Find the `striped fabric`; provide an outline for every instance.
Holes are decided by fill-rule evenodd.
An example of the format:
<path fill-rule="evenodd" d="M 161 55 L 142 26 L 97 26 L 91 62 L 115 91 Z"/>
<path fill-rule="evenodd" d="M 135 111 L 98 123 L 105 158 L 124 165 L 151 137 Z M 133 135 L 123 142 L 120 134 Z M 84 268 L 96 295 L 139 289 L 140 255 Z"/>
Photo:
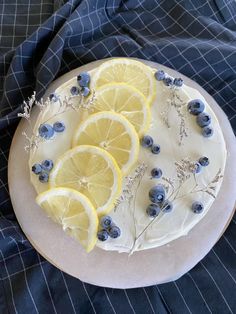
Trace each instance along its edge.
<path fill-rule="evenodd" d="M 58 1 L 54 3 L 50 0 L 0 0 L 0 313 L 44 314 L 59 313 L 126 313 L 162 313 L 215 313 L 219 314 L 236 313 L 236 215 L 232 220 L 225 233 L 207 256 L 191 271 L 175 282 L 138 289 L 122 290 L 103 288 L 84 283 L 62 272 L 43 259 L 31 246 L 16 221 L 9 196 L 7 181 L 7 165 L 10 143 L 18 122 L 17 114 L 20 110 L 22 101 L 36 90 L 38 97 L 42 95 L 50 83 L 57 77 L 81 65 L 95 60 L 112 56 L 132 56 L 155 61 L 175 69 L 195 80 L 213 96 L 227 114 L 236 131 L 236 0 L 106 0 L 82 0 Z"/>

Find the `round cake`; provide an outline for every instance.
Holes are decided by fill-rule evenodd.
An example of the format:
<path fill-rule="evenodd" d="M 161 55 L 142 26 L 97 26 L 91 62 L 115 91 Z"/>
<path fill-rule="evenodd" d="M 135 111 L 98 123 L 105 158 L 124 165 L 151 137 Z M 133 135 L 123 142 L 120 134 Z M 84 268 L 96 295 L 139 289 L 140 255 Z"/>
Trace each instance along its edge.
<path fill-rule="evenodd" d="M 101 66 L 85 73 L 78 70 L 77 76 L 62 85 L 47 99 L 36 103 L 40 110 L 28 147 L 29 157 L 30 179 L 38 195 L 37 201 L 41 207 L 45 209 L 45 198 L 53 194 L 54 204 L 45 213 L 57 223 L 61 224 L 64 230 L 81 243 L 88 234 L 91 239 L 88 252 L 96 246 L 102 249 L 129 253 L 161 246 L 187 234 L 208 212 L 216 198 L 222 183 L 227 155 L 225 143 L 221 128 L 211 107 L 197 90 L 185 85 L 180 77 L 176 78 L 171 77 L 160 69 L 152 68 L 139 61 L 128 58 L 114 58 L 103 62 Z M 93 169 L 89 176 L 99 175 L 101 163 L 94 158 L 101 155 L 109 170 L 109 175 L 104 172 L 102 178 L 93 190 L 86 176 L 76 172 L 85 167 Z M 62 194 L 66 196 L 70 205 L 76 197 L 81 201 L 78 208 L 74 205 L 73 210 L 63 210 Z M 89 160 L 81 160 L 78 156 L 82 150 L 86 152 Z M 78 169 L 70 172 L 67 164 L 71 162 L 70 169 Z M 105 192 L 109 185 L 109 196 Z M 112 147 L 111 142 L 116 144 L 116 148 Z M 107 141 L 112 136 L 112 141 Z"/>

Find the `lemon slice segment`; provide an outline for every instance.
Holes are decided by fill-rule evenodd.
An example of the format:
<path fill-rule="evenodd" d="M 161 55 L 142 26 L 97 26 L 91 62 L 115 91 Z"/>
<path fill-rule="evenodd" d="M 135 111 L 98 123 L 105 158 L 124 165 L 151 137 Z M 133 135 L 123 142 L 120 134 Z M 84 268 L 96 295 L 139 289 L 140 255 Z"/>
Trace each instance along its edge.
<path fill-rule="evenodd" d="M 83 247 L 89 252 L 93 249 L 96 243 L 97 239 L 98 221 L 98 217 L 96 211 L 94 207 L 87 197 L 75 190 L 66 188 L 53 188 L 38 195 L 36 199 L 37 204 L 45 210 L 49 217 L 50 217 L 55 221 L 63 226 L 63 230 L 65 230 L 69 235 L 78 240 Z"/>
<path fill-rule="evenodd" d="M 112 112 L 107 111 L 103 111 L 98 113 L 93 114 L 83 121 L 75 132 L 72 145 L 74 146 L 87 144 L 99 147 L 106 150 L 108 152 L 113 156 L 123 173 L 127 173 L 130 169 L 136 162 L 138 157 L 139 149 L 139 139 L 134 127 L 129 121 L 120 114 Z"/>
<path fill-rule="evenodd" d="M 95 73 L 93 77 L 92 83 L 94 86 L 95 90 L 100 87 L 106 84 L 111 83 L 125 83 L 134 87 L 140 91 L 146 98 L 148 103 L 151 104 L 154 100 L 156 96 L 156 83 L 153 71 L 147 66 L 141 62 L 128 58 L 116 58 L 105 62 L 99 66 Z"/>
<path fill-rule="evenodd" d="M 103 86 L 96 90 L 96 97 L 94 103 L 94 112 L 105 111 L 110 111 L 119 113 L 129 120 L 129 121 L 134 127 L 140 137 L 146 133 L 150 125 L 151 114 L 149 106 L 144 95 L 135 88 L 131 86 L 124 83 L 111 83 Z"/>
<path fill-rule="evenodd" d="M 109 153 L 102 149 L 97 147 L 86 145 L 80 145 L 68 151 L 59 157 L 50 175 L 50 182 L 49 180 L 50 187 L 65 187 L 74 189 L 84 194 L 90 201 L 96 209 L 97 214 L 102 215 L 108 213 L 112 208 L 116 199 L 121 192 L 122 180 L 121 172 L 115 160 Z"/>

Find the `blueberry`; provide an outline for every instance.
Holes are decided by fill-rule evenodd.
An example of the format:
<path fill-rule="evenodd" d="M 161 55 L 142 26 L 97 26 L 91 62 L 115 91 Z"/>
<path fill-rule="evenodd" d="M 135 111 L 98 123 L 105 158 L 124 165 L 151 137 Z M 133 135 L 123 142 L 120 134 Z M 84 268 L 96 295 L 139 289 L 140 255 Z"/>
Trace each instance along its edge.
<path fill-rule="evenodd" d="M 51 93 L 49 96 L 50 101 L 56 102 L 56 100 L 57 102 L 59 98 L 55 93 Z"/>
<path fill-rule="evenodd" d="M 43 161 L 41 165 L 43 170 L 48 171 L 50 171 L 53 167 L 53 161 L 49 159 L 47 159 Z"/>
<path fill-rule="evenodd" d="M 208 126 L 207 126 L 203 128 L 202 130 L 202 134 L 204 137 L 208 137 L 207 138 L 212 136 L 214 132 L 212 128 Z"/>
<path fill-rule="evenodd" d="M 111 238 L 117 238 L 121 235 L 121 231 L 119 227 L 114 225 L 113 225 L 109 228 L 108 233 Z"/>
<path fill-rule="evenodd" d="M 151 170 L 151 174 L 152 178 L 160 178 L 162 175 L 162 170 L 159 168 L 154 168 Z"/>
<path fill-rule="evenodd" d="M 153 143 L 151 150 L 153 154 L 159 154 L 160 152 L 160 145 L 154 144 Z"/>
<path fill-rule="evenodd" d="M 88 86 L 88 85 L 90 81 L 90 75 L 86 72 L 82 72 L 77 76 L 77 80 L 80 87 L 84 87 Z"/>
<path fill-rule="evenodd" d="M 194 213 L 198 213 L 197 214 L 202 212 L 204 208 L 203 204 L 201 202 L 195 201 L 192 205 L 192 210 Z"/>
<path fill-rule="evenodd" d="M 166 200 L 163 205 L 162 210 L 164 213 L 168 213 L 172 211 L 173 207 L 173 204 L 168 200 Z"/>
<path fill-rule="evenodd" d="M 152 218 L 157 217 L 160 212 L 160 206 L 156 204 L 153 204 L 153 203 L 149 205 L 146 210 L 147 215 Z"/>
<path fill-rule="evenodd" d="M 173 85 L 173 79 L 170 77 L 165 77 L 163 80 L 163 81 L 166 86 L 170 86 Z"/>
<path fill-rule="evenodd" d="M 102 228 L 106 229 L 110 227 L 112 223 L 112 218 L 109 216 L 103 216 L 100 221 L 100 224 Z"/>
<path fill-rule="evenodd" d="M 163 186 L 159 184 L 160 185 L 157 185 L 151 188 L 149 192 L 149 198 L 152 203 L 162 203 L 165 199 L 165 190 Z"/>
<path fill-rule="evenodd" d="M 78 95 L 79 93 L 79 88 L 76 86 L 72 86 L 70 90 L 70 93 L 74 96 Z"/>
<path fill-rule="evenodd" d="M 204 167 L 209 165 L 209 158 L 204 156 L 205 157 L 201 157 L 198 162 L 199 162 L 200 165 Z"/>
<path fill-rule="evenodd" d="M 65 124 L 62 122 L 58 121 L 54 123 L 53 126 L 54 131 L 59 133 L 64 131 L 65 129 Z"/>
<path fill-rule="evenodd" d="M 199 162 L 196 162 L 195 165 L 194 173 L 200 173 L 201 171 L 202 166 L 201 165 Z"/>
<path fill-rule="evenodd" d="M 87 87 L 83 87 L 82 86 L 81 91 L 82 96 L 86 97 L 87 96 L 90 94 L 90 89 Z"/>
<path fill-rule="evenodd" d="M 39 180 L 41 183 L 45 183 L 48 182 L 49 178 L 49 174 L 46 172 L 42 172 L 39 176 Z"/>
<path fill-rule="evenodd" d="M 203 127 L 207 126 L 211 123 L 211 119 L 210 115 L 204 112 L 203 112 L 198 115 L 196 120 L 198 125 L 203 128 Z"/>
<path fill-rule="evenodd" d="M 198 99 L 193 99 L 195 100 L 191 100 L 188 104 L 187 108 L 190 114 L 194 115 L 198 115 L 204 111 L 205 107 L 205 105 L 202 100 Z"/>
<path fill-rule="evenodd" d="M 42 168 L 40 164 L 37 163 L 33 165 L 32 168 L 32 172 L 36 174 L 37 175 L 41 173 L 42 172 Z"/>
<path fill-rule="evenodd" d="M 181 87 L 183 84 L 183 79 L 181 78 L 175 78 L 173 84 L 178 87 Z"/>
<path fill-rule="evenodd" d="M 41 124 L 39 127 L 38 131 L 40 136 L 43 138 L 48 139 L 52 138 L 54 134 L 54 130 L 52 126 L 49 124 Z"/>
<path fill-rule="evenodd" d="M 154 75 L 156 79 L 156 80 L 160 81 L 164 79 L 165 77 L 165 72 L 163 70 L 160 70 L 156 71 Z"/>
<path fill-rule="evenodd" d="M 108 235 L 109 236 L 107 231 L 105 230 L 100 230 L 99 232 L 98 230 L 97 236 L 99 240 L 104 242 L 105 241 L 108 239 Z"/>
<path fill-rule="evenodd" d="M 151 136 L 147 135 L 145 136 L 141 139 L 141 144 L 142 146 L 147 148 L 152 146 L 153 144 L 153 140 Z"/>

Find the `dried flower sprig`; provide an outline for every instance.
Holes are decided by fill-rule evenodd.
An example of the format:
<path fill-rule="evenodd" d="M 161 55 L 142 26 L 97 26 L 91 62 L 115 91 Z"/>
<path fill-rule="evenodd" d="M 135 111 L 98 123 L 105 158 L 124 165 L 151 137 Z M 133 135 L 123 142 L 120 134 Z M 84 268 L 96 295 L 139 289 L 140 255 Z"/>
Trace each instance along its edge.
<path fill-rule="evenodd" d="M 147 165 L 144 163 L 140 163 L 136 168 L 133 175 L 132 175 L 125 177 L 125 186 L 123 190 L 121 195 L 116 199 L 114 207 L 114 210 L 115 212 L 122 203 L 127 202 L 130 206 L 131 201 L 136 199 L 136 196 L 138 188 L 145 173 L 147 168 Z"/>
<path fill-rule="evenodd" d="M 164 123 L 167 127 L 168 128 L 170 128 L 169 118 L 169 114 L 171 107 L 171 103 L 170 99 L 167 99 L 166 104 L 166 109 L 161 112 L 160 114 Z"/>
<path fill-rule="evenodd" d="M 40 143 L 46 140 L 38 135 L 40 134 L 35 134 L 32 128 L 30 119 L 31 115 L 32 108 L 34 104 L 39 107 L 41 116 L 52 104 L 54 102 L 48 98 L 44 100 L 41 98 L 38 102 L 36 99 L 36 92 L 34 92 L 32 96 L 27 100 L 29 101 L 24 101 L 23 113 L 18 113 L 18 117 L 25 118 L 30 124 L 32 136 L 28 136 L 25 132 L 21 133 L 25 136 L 27 143 L 24 148 L 28 152 L 38 147 Z M 42 125 L 47 122 L 56 116 L 60 115 L 64 113 L 69 110 L 73 110 L 77 111 L 82 110 L 86 110 L 90 112 L 94 110 L 94 102 L 96 98 L 95 92 L 93 89 L 92 96 L 87 100 L 80 92 L 78 95 L 74 95 L 67 97 L 66 95 L 62 100 L 59 96 L 57 100 L 59 104 L 57 112 L 52 114 L 48 119 L 42 121 Z M 75 104 L 72 100 L 76 98 L 78 100 Z"/>
<path fill-rule="evenodd" d="M 190 159 L 189 158 L 185 158 L 179 161 L 180 162 L 175 162 L 176 171 L 176 175 L 178 179 L 180 184 L 181 184 L 186 181 L 186 180 L 190 178 L 191 174 L 195 173 L 196 167 L 196 162 L 194 161 L 190 161 Z"/>
<path fill-rule="evenodd" d="M 51 105 L 52 101 L 48 98 L 44 100 L 43 99 L 42 97 L 39 101 L 35 100 L 35 104 L 38 108 L 39 106 L 40 111 L 43 111 Z"/>
<path fill-rule="evenodd" d="M 174 86 L 172 87 L 171 88 L 171 92 L 170 99 L 167 99 L 166 109 L 165 110 L 161 112 L 161 116 L 165 124 L 169 129 L 171 126 L 169 120 L 169 113 L 172 107 L 173 108 L 175 109 L 180 121 L 179 128 L 179 145 L 181 146 L 185 137 L 188 137 L 188 135 L 186 123 L 186 118 L 184 112 L 183 114 L 183 109 L 186 105 L 186 102 L 185 102 L 180 98 L 179 93 L 179 89 Z"/>
<path fill-rule="evenodd" d="M 36 92 L 34 92 L 32 96 L 27 100 L 29 101 L 24 101 L 23 103 L 24 107 L 23 105 L 23 111 L 25 112 L 21 113 L 18 113 L 18 117 L 24 118 L 28 121 L 29 121 L 31 113 L 32 108 L 34 103 L 35 103 L 36 96 Z"/>
<path fill-rule="evenodd" d="M 222 171 L 223 170 L 219 169 L 216 174 L 210 182 L 206 185 L 199 187 L 196 177 L 195 173 L 196 167 L 196 163 L 188 158 L 185 158 L 178 162 L 175 162 L 176 172 L 176 180 L 166 177 L 162 177 L 162 181 L 164 181 L 163 185 L 166 191 L 167 195 L 166 200 L 173 202 L 178 199 L 183 198 L 193 193 L 200 193 L 198 192 L 206 193 L 215 198 L 216 196 L 214 193 L 216 189 L 216 185 L 223 177 Z M 137 242 L 156 221 L 160 219 L 160 217 L 165 214 L 161 210 L 161 213 L 146 225 L 140 233 L 136 235 L 131 249 L 129 254 L 131 255 L 137 248 Z M 179 196 L 182 187 L 184 183 L 190 179 L 190 178 L 194 178 L 195 182 L 195 186 L 188 193 Z M 178 182 L 176 187 L 175 182 Z M 165 205 L 162 205 L 162 210 Z M 136 226 L 135 229 L 136 231 Z"/>
<path fill-rule="evenodd" d="M 215 176 L 208 184 L 200 188 L 198 188 L 199 186 L 197 183 L 190 193 L 196 193 L 201 192 L 206 193 L 213 197 L 214 198 L 216 198 L 215 192 L 216 188 L 216 184 L 223 178 L 223 176 L 221 168 L 217 171 L 217 172 Z"/>
<path fill-rule="evenodd" d="M 147 165 L 144 163 L 140 163 L 136 168 L 133 175 L 127 176 L 125 179 L 125 186 L 120 197 L 116 200 L 114 208 L 114 212 L 115 211 L 119 208 L 119 206 L 125 203 L 128 205 L 128 209 L 132 208 L 131 207 L 131 202 L 133 206 L 132 205 L 133 210 L 132 211 L 134 228 L 135 230 L 135 235 L 136 233 L 136 224 L 135 215 L 136 203 L 137 193 L 142 180 L 145 174 L 147 169 Z"/>
<path fill-rule="evenodd" d="M 24 147 L 25 151 L 28 152 L 36 148 L 38 148 L 39 144 L 44 140 L 43 138 L 37 135 L 38 136 L 33 136 L 29 137 L 26 133 L 27 132 L 22 132 L 22 134 L 25 138 L 26 139 L 26 143 Z"/>
<path fill-rule="evenodd" d="M 177 199 L 185 197 L 190 194 L 202 192 L 202 193 L 206 193 L 210 195 L 214 198 L 216 197 L 214 193 L 215 189 L 216 189 L 216 185 L 223 177 L 223 175 L 221 169 L 219 169 L 213 179 L 206 185 L 200 187 L 198 181 L 197 183 L 196 168 L 197 166 L 195 162 L 190 160 L 189 158 L 185 158 L 178 162 L 175 162 L 176 171 L 176 175 L 178 183 L 178 184 L 173 190 L 173 181 L 172 181 L 172 185 L 168 184 L 172 187 L 172 192 L 169 194 L 168 199 L 173 202 Z M 195 183 L 194 187 L 186 194 L 180 196 L 180 193 L 183 186 L 190 178 L 194 179 Z M 167 181 L 164 179 L 165 182 L 169 182 Z M 171 180 L 169 177 L 168 180 Z"/>
<path fill-rule="evenodd" d="M 172 191 L 170 193 L 172 193 L 173 193 L 175 189 L 174 184 L 174 180 L 173 180 L 170 178 L 163 176 L 162 178 L 162 182 L 163 181 L 165 182 L 161 185 L 163 185 L 167 194 L 168 193 L 170 192 L 168 191 Z"/>
<path fill-rule="evenodd" d="M 83 95 L 78 109 L 81 109 L 90 111 L 94 111 L 94 106 L 96 99 L 96 95 L 95 90 L 92 90 L 92 96 L 86 101 L 85 102 L 85 98 Z"/>

